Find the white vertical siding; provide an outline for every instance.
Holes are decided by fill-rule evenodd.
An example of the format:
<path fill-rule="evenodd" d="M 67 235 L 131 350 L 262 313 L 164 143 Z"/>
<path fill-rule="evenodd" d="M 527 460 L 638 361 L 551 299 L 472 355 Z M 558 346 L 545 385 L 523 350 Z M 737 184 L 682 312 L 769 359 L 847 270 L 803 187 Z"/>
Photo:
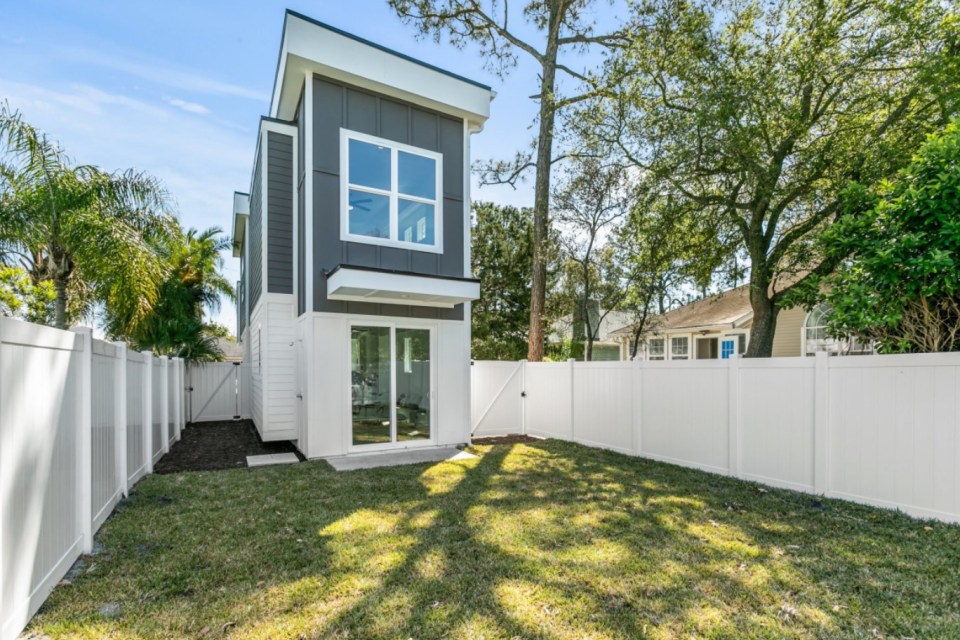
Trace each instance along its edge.
<path fill-rule="evenodd" d="M 650 457 L 713 471 L 726 471 L 729 453 L 728 446 L 728 367 L 725 361 L 681 361 L 644 362 L 639 392 L 641 409 L 641 440 L 644 453 Z"/>
<path fill-rule="evenodd" d="M 93 339 L 89 329 L 69 332 L 0 317 L 0 552 L 0 640 L 11 640 L 16 637 L 79 555 L 93 543 L 89 535 L 103 523 L 129 484 L 145 473 L 143 441 L 149 434 L 143 425 L 145 356 L 127 352 L 122 344 L 115 345 Z"/>
<path fill-rule="evenodd" d="M 145 430 L 143 422 L 143 414 L 144 400 L 142 390 L 145 365 L 143 355 L 129 350 L 127 356 L 127 384 L 126 388 L 127 406 L 126 426 L 127 432 L 127 475 L 130 486 L 145 475 L 146 469 L 143 453 Z"/>
<path fill-rule="evenodd" d="M 163 361 L 157 358 L 153 358 L 152 367 L 151 383 L 152 387 L 152 399 L 151 404 L 152 412 L 151 439 L 153 462 L 156 463 L 162 457 L 164 448 L 162 416 L 164 399 L 162 394 L 163 386 Z"/>
<path fill-rule="evenodd" d="M 555 437 L 569 439 L 574 438 L 571 395 L 573 370 L 572 363 L 544 363 L 528 363 L 521 367 L 517 364 L 516 387 L 509 389 L 510 400 L 520 405 L 522 398 L 521 393 L 525 392 L 524 409 L 524 425 L 527 433 L 544 437 Z M 488 363 L 478 363 L 474 366 L 487 366 Z M 509 422 L 500 422 L 508 426 Z"/>
<path fill-rule="evenodd" d="M 92 467 L 93 471 L 92 486 L 92 508 L 93 528 L 95 532 L 109 514 L 120 494 L 120 488 L 116 486 L 117 469 L 116 469 L 114 395 L 117 384 L 115 377 L 115 346 L 99 341 L 94 341 L 92 373 Z"/>
<path fill-rule="evenodd" d="M 261 299 L 252 312 L 248 331 L 250 375 L 251 407 L 251 416 L 258 429 L 263 430 L 264 421 L 263 353 L 261 341 L 265 333 L 262 319 L 264 304 Z"/>

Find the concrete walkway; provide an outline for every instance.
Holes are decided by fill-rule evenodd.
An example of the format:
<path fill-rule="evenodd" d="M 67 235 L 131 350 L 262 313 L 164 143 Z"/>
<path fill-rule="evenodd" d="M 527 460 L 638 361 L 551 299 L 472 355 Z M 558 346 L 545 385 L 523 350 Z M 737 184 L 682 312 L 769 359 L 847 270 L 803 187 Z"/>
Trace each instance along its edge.
<path fill-rule="evenodd" d="M 350 456 L 343 456 L 325 459 L 336 471 L 345 471 L 431 462 L 471 459 L 477 456 L 452 447 L 443 448 L 413 449 L 381 452 Z"/>

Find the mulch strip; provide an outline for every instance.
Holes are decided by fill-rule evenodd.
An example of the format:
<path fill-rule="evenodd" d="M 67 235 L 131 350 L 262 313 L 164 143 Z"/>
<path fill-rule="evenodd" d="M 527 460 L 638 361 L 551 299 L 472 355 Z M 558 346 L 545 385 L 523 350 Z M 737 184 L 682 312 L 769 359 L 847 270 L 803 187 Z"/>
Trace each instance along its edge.
<path fill-rule="evenodd" d="M 189 424 L 182 432 L 181 439 L 172 446 L 168 454 L 159 460 L 153 469 L 155 473 L 166 474 L 190 471 L 204 471 L 230 469 L 246 467 L 246 456 L 294 452 L 301 461 L 305 459 L 290 441 L 263 442 L 251 420 L 211 422 Z"/>
<path fill-rule="evenodd" d="M 510 435 L 490 437 L 474 438 L 470 441 L 472 445 L 490 445 L 505 444 L 532 443 L 541 442 L 542 439 L 524 435 L 515 434 Z"/>

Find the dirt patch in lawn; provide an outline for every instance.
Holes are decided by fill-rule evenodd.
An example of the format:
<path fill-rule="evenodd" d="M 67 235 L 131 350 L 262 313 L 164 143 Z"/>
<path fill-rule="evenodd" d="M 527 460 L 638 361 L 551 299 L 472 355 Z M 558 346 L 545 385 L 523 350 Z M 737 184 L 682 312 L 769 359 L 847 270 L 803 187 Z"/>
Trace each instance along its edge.
<path fill-rule="evenodd" d="M 473 438 L 470 444 L 477 445 L 517 444 L 520 443 L 533 443 L 542 442 L 542 439 L 532 437 L 525 435 L 513 434 L 511 435 L 489 437 Z"/>
<path fill-rule="evenodd" d="M 190 424 L 182 433 L 181 440 L 175 443 L 167 454 L 155 465 L 154 472 L 161 474 L 177 473 L 187 471 L 219 470 L 246 467 L 246 456 L 294 452 L 302 461 L 304 458 L 289 441 L 272 442 L 263 442 L 251 420 L 241 420 Z"/>

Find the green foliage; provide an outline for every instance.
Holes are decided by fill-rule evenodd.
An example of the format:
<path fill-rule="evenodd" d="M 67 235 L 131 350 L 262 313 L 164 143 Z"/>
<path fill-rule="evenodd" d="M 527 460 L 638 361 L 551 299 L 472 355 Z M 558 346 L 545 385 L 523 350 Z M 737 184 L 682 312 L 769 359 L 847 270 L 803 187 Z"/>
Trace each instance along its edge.
<path fill-rule="evenodd" d="M 235 299 L 233 287 L 220 272 L 224 261 L 220 252 L 230 248 L 230 243 L 219 228 L 211 228 L 202 232 L 192 229 L 171 239 L 163 249 L 163 256 L 170 268 L 169 275 L 159 288 L 158 299 L 145 316 L 136 320 L 123 315 L 108 313 L 108 332 L 119 333 L 132 326 L 128 334 L 131 344 L 138 350 L 152 350 L 155 354 L 174 356 L 196 361 L 214 361 L 222 359 L 223 355 L 216 342 L 217 327 L 204 323 L 204 309 L 214 312 L 219 309 L 221 297 Z"/>
<path fill-rule="evenodd" d="M 52 282 L 44 281 L 34 284 L 29 275 L 24 269 L 17 267 L 7 267 L 0 264 L 0 315 L 17 318 L 30 322 L 47 324 L 52 316 L 55 294 Z"/>
<path fill-rule="evenodd" d="M 851 182 L 871 185 L 892 176 L 905 165 L 926 134 L 945 125 L 960 103 L 960 28 L 956 5 L 936 0 L 794 0 L 786 3 L 757 0 L 674 0 L 637 4 L 634 40 L 610 59 L 609 76 L 622 79 L 619 101 L 603 101 L 584 110 L 579 120 L 587 135 L 618 146 L 627 161 L 658 181 L 658 192 L 683 198 L 720 230 L 733 232 L 749 261 L 754 311 L 754 333 L 747 355 L 770 355 L 777 308 L 789 289 L 781 281 L 828 273 L 837 265 L 836 257 L 819 254 L 816 239 L 842 213 L 845 192 Z"/>
<path fill-rule="evenodd" d="M 530 309 L 529 277 L 532 261 L 532 223 L 530 210 L 475 201 L 473 205 L 474 221 L 472 240 L 472 268 L 474 276 L 480 279 L 480 299 L 472 304 L 472 357 L 476 359 L 515 360 L 526 356 Z"/>
<path fill-rule="evenodd" d="M 131 322 L 143 317 L 157 298 L 157 288 L 167 271 L 154 247 L 175 231 L 175 218 L 170 214 L 167 194 L 155 178 L 133 170 L 109 173 L 95 167 L 73 165 L 58 146 L 43 133 L 25 122 L 20 114 L 3 104 L 0 108 L 0 164 L 3 168 L 0 184 L 0 257 L 6 265 L 17 265 L 28 271 L 33 283 L 52 282 L 55 293 L 52 323 L 60 329 L 89 316 L 95 305 L 104 305 L 111 313 L 129 318 Z"/>
<path fill-rule="evenodd" d="M 930 137 L 906 168 L 893 180 L 880 183 L 875 198 L 858 188 L 854 202 L 872 204 L 845 216 L 827 234 L 824 245 L 837 256 L 851 256 L 827 282 L 825 298 L 832 309 L 830 330 L 837 335 L 855 335 L 876 340 L 883 352 L 960 351 L 960 121 L 954 121 L 939 135 Z"/>

